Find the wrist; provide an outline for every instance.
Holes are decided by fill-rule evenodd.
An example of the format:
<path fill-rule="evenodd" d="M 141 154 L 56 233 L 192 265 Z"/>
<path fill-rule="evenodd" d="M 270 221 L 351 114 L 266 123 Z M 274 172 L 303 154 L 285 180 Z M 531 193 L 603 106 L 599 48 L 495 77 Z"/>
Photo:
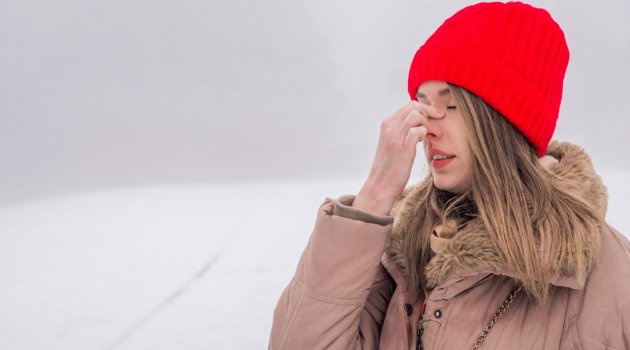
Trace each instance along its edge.
<path fill-rule="evenodd" d="M 352 207 L 356 208 L 363 211 L 379 215 L 389 215 L 390 211 L 393 206 L 394 200 L 387 198 L 383 198 L 379 193 L 368 186 L 364 186 L 359 192 L 353 202 Z"/>

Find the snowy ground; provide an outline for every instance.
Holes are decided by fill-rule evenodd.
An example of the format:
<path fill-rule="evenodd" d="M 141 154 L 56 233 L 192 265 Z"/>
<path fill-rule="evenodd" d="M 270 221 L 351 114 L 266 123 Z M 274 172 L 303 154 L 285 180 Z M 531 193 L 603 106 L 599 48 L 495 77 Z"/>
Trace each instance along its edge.
<path fill-rule="evenodd" d="M 0 208 L 0 278 L 2 282 L 0 305 L 0 349 L 266 349 L 273 309 L 280 293 L 292 275 L 299 256 L 310 234 L 317 210 L 324 198 L 357 192 L 363 179 L 328 180 L 196 186 L 129 188 L 55 198 Z M 629 173 L 607 171 L 603 177 L 610 191 L 608 221 L 627 235 L 630 231 L 630 221 L 626 207 L 630 200 Z"/>

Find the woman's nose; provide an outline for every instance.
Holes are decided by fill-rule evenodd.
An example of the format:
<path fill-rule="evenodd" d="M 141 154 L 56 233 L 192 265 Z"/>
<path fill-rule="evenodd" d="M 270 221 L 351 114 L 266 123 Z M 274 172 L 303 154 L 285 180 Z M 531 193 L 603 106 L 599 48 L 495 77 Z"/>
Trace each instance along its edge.
<path fill-rule="evenodd" d="M 441 129 L 440 125 L 441 123 L 441 118 L 438 118 L 428 117 L 426 121 L 426 125 L 425 126 L 427 130 L 427 134 L 426 137 L 429 138 L 439 138 L 441 135 Z"/>

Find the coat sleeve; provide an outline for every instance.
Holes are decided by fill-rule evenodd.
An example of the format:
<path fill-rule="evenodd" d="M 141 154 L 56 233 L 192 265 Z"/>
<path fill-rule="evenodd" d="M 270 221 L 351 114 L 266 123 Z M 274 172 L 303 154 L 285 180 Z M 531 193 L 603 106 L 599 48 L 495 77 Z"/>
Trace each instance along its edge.
<path fill-rule="evenodd" d="M 591 272 L 584 289 L 584 295 L 581 305 L 581 311 L 577 318 L 575 334 L 582 349 L 630 349 L 630 243 L 626 237 L 608 225 L 602 232 L 601 248 L 602 253 L 598 262 Z"/>
<path fill-rule="evenodd" d="M 327 198 L 319 209 L 314 229 L 299 262 L 294 276 L 282 294 L 275 309 L 269 345 L 269 349 L 377 349 L 383 321 L 394 287 L 393 281 L 380 262 L 393 222 L 393 217 L 372 215 L 350 207 L 353 196 L 344 196 L 336 200 Z"/>

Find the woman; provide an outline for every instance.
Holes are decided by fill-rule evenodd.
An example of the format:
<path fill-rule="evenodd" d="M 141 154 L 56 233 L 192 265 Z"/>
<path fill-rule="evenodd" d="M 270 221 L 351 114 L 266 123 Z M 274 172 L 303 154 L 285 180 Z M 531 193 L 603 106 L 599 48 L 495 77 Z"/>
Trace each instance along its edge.
<path fill-rule="evenodd" d="M 464 8 L 443 23 L 417 52 L 411 65 L 408 84 L 411 102 L 382 122 L 378 148 L 368 179 L 357 195 L 325 200 L 320 208 L 315 227 L 292 280 L 276 306 L 270 344 L 273 349 L 630 349 L 630 242 L 605 223 L 607 194 L 586 153 L 576 145 L 550 141 L 556 125 L 569 53 L 562 30 L 546 11 L 520 3 L 481 3 Z M 420 141 L 430 168 L 430 175 L 418 184 L 405 189 Z"/>

